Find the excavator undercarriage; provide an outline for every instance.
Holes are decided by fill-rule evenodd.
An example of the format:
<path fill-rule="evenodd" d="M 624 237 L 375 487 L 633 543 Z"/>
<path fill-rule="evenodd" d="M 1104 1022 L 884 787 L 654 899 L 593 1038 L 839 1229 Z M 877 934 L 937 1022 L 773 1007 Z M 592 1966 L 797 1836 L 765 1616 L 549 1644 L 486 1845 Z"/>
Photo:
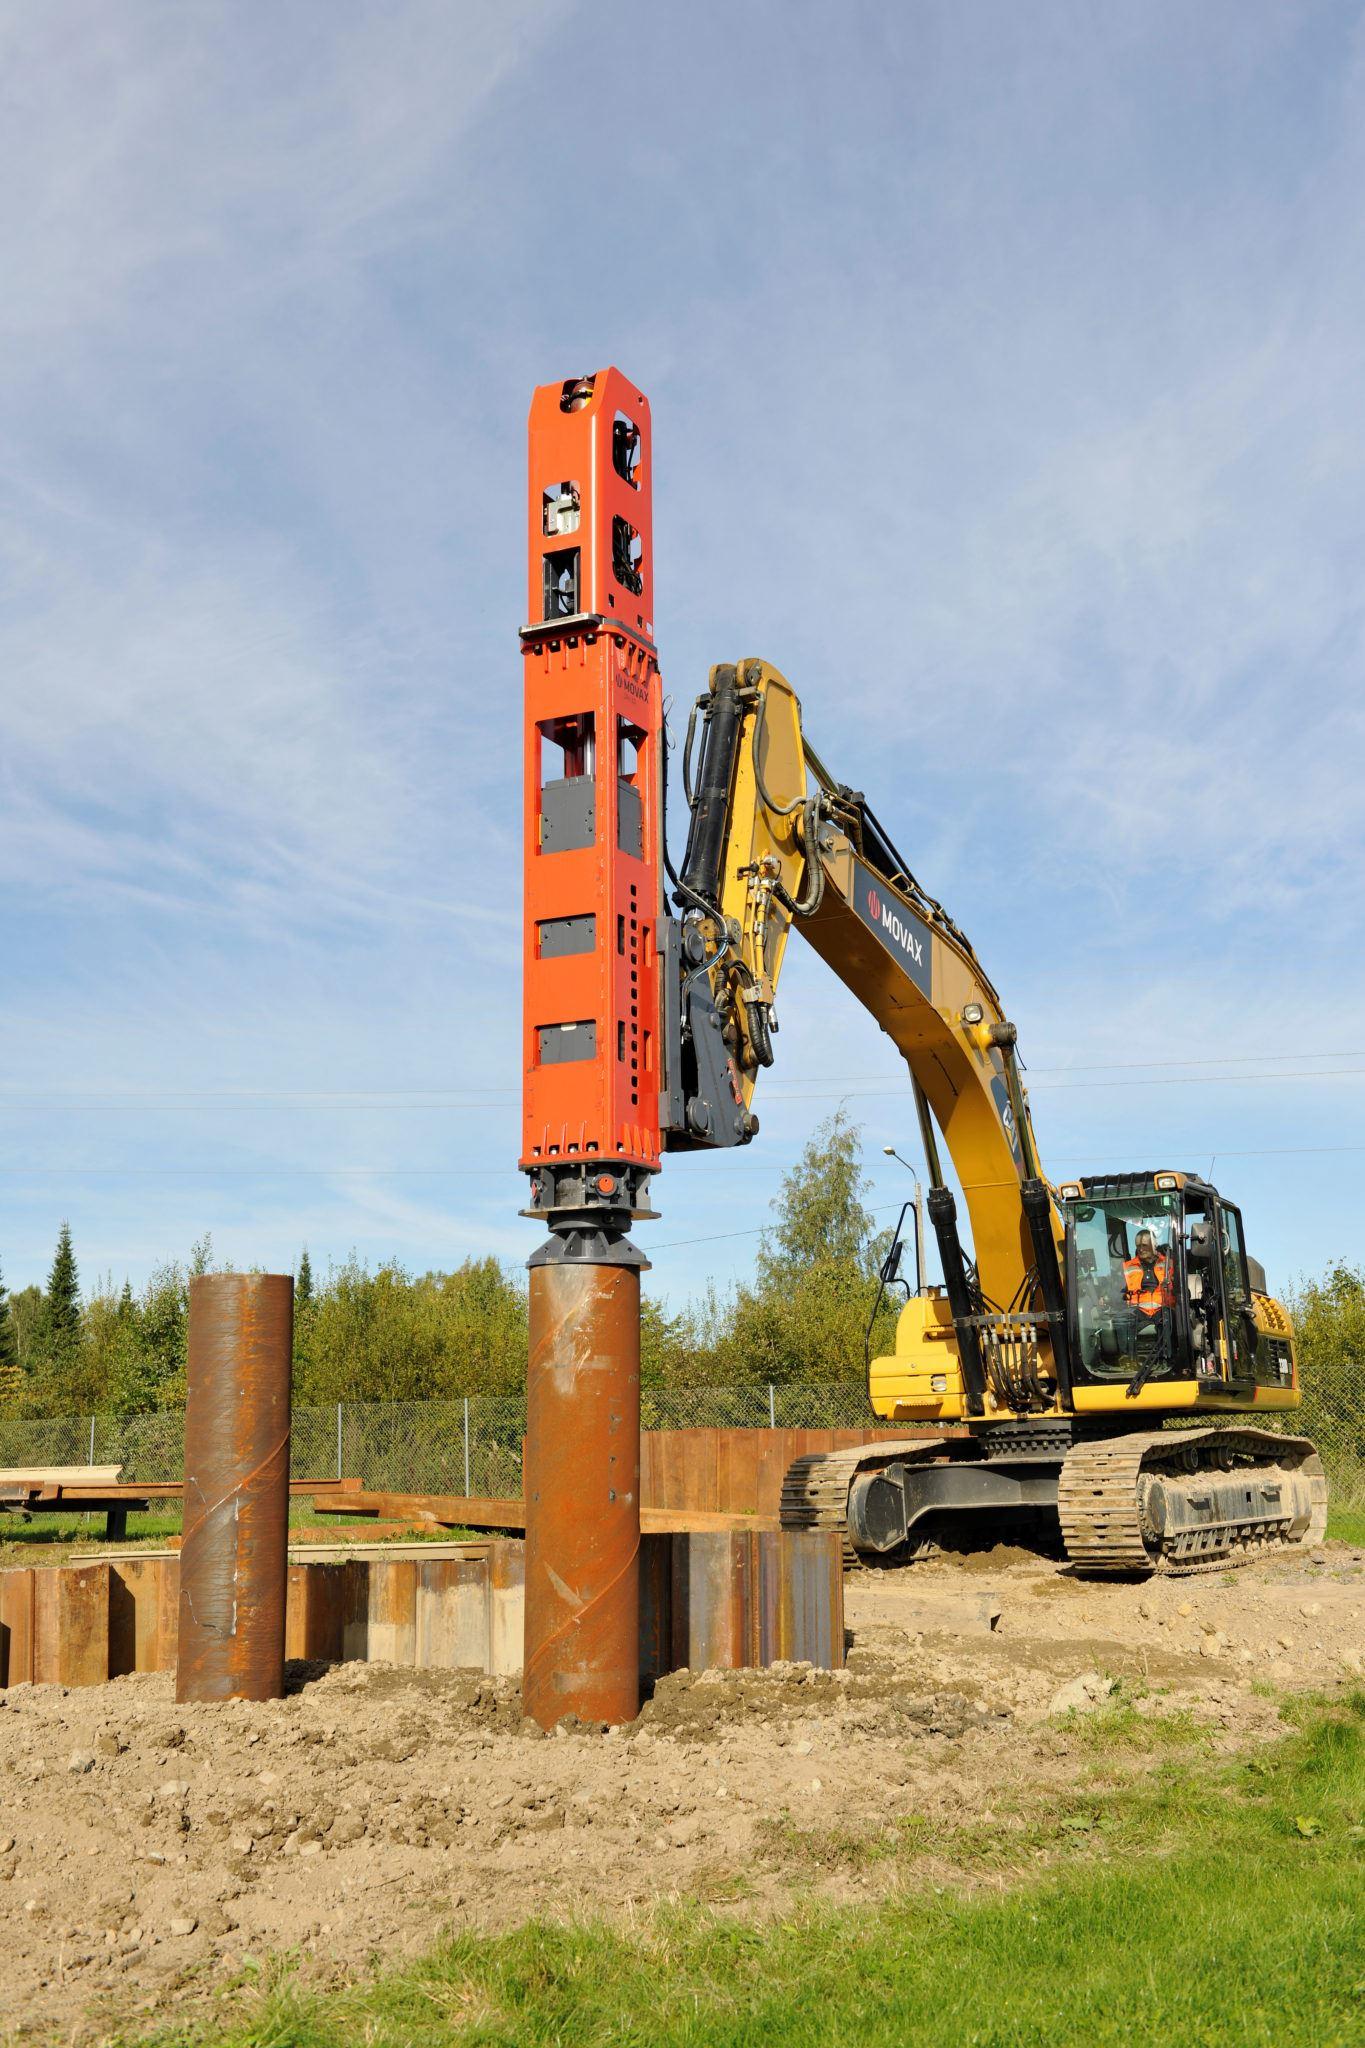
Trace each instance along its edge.
<path fill-rule="evenodd" d="M 1087 1574 L 1187 1574 L 1237 1565 L 1282 1549 L 1319 1542 L 1325 1532 L 1327 1489 L 1319 1456 L 1310 1440 L 1253 1427 L 1120 1430 L 1049 1418 L 922 1440 L 893 1439 L 848 1451 L 811 1454 L 794 1462 L 784 1481 L 781 1509 L 784 1526 L 841 1530 L 848 1562 L 899 1564 L 989 1530 L 990 1540 L 1021 1520 L 1045 1540 L 1059 1538 L 1068 1559 Z"/>

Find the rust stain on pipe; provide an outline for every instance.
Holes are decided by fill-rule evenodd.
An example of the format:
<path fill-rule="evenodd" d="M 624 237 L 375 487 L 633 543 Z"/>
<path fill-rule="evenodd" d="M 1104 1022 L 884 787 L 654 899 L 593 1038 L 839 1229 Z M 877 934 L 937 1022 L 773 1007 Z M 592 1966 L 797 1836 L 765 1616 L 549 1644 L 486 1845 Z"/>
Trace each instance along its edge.
<path fill-rule="evenodd" d="M 529 1290 L 530 1327 L 526 1467 L 525 1646 L 522 1711 L 548 1730 L 568 1714 L 614 1724 L 634 1719 L 640 1704 L 639 1510 L 639 1384 L 640 1274 L 633 1266 L 566 1261 L 531 1267 Z"/>
<path fill-rule="evenodd" d="M 176 1697 L 180 1702 L 282 1697 L 286 1615 L 293 1281 L 289 1275 L 224 1274 L 199 1276 L 190 1282 L 183 1537 L 181 1553 Z"/>

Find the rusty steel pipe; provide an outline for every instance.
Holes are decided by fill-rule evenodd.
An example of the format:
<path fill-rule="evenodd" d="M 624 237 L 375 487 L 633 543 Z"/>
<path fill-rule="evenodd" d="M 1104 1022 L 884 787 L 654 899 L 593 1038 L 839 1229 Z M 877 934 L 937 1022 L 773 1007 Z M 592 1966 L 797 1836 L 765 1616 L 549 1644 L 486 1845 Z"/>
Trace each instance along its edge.
<path fill-rule="evenodd" d="M 280 1698 L 283 1692 L 287 1579 L 293 1283 L 289 1275 L 213 1274 L 190 1280 L 183 1537 L 181 1553 L 176 1698 L 180 1702 Z"/>
<path fill-rule="evenodd" d="M 640 1264 L 568 1260 L 531 1265 L 526 1468 L 525 1639 L 522 1712 L 548 1731 L 566 1715 L 615 1724 L 635 1719 L 640 1705 L 639 1582 Z"/>

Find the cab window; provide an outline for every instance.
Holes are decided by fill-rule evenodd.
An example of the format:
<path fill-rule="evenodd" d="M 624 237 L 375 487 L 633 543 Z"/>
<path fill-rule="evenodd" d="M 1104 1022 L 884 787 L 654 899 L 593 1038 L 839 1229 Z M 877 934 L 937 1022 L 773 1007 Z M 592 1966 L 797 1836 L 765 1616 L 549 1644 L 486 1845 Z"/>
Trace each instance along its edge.
<path fill-rule="evenodd" d="M 1220 1206 L 1220 1223 L 1224 1283 L 1228 1301 L 1233 1304 L 1246 1303 L 1250 1298 L 1241 1219 L 1238 1210 L 1225 1206 Z"/>
<path fill-rule="evenodd" d="M 1218 1371 L 1218 1333 L 1222 1320 L 1222 1289 L 1220 1278 L 1223 1261 L 1211 1203 L 1194 1190 L 1187 1195 L 1185 1241 L 1191 1348 L 1196 1367 L 1211 1375 Z M 1214 1247 L 1218 1245 L 1218 1257 L 1214 1258 Z"/>
<path fill-rule="evenodd" d="M 1169 1375 L 1177 1363 L 1175 1296 L 1177 1263 L 1174 1246 L 1179 1227 L 1179 1197 L 1156 1194 L 1074 1204 L 1071 1213 L 1071 1278 L 1076 1306 L 1078 1349 L 1074 1362 L 1079 1378 L 1093 1380 L 1130 1380 L 1141 1369 L 1148 1378 Z"/>

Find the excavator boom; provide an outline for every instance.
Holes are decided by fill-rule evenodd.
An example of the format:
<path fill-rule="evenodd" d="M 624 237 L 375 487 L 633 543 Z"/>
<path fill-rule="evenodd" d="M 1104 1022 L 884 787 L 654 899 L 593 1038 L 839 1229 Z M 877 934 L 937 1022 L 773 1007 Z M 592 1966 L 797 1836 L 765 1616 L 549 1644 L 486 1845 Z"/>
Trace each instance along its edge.
<path fill-rule="evenodd" d="M 1021 1357 L 1041 1399 L 1067 1392 L 1067 1352 L 1058 1263 L 1063 1231 L 1049 1191 L 1038 1172 L 1035 1137 L 1015 1055 L 1016 1033 L 966 937 L 939 903 L 919 886 L 861 795 L 834 780 L 804 738 L 799 701 L 784 677 L 766 663 L 754 660 L 713 669 L 707 695 L 695 705 L 683 762 L 691 825 L 678 891 L 689 970 L 686 1004 L 727 1047 L 726 1098 L 739 1106 L 737 1141 L 747 1140 L 757 1074 L 771 1061 L 775 1000 L 788 933 L 793 924 L 890 1037 L 907 1064 L 929 1167 L 931 1210 L 965 1373 L 966 1412 L 981 1414 L 989 1397 L 983 1340 L 990 1330 Z M 971 1220 L 974 1259 L 964 1260 L 953 1193 L 946 1184 L 937 1145 L 942 1132 Z M 693 1096 L 688 1145 L 726 1120 Z"/>

